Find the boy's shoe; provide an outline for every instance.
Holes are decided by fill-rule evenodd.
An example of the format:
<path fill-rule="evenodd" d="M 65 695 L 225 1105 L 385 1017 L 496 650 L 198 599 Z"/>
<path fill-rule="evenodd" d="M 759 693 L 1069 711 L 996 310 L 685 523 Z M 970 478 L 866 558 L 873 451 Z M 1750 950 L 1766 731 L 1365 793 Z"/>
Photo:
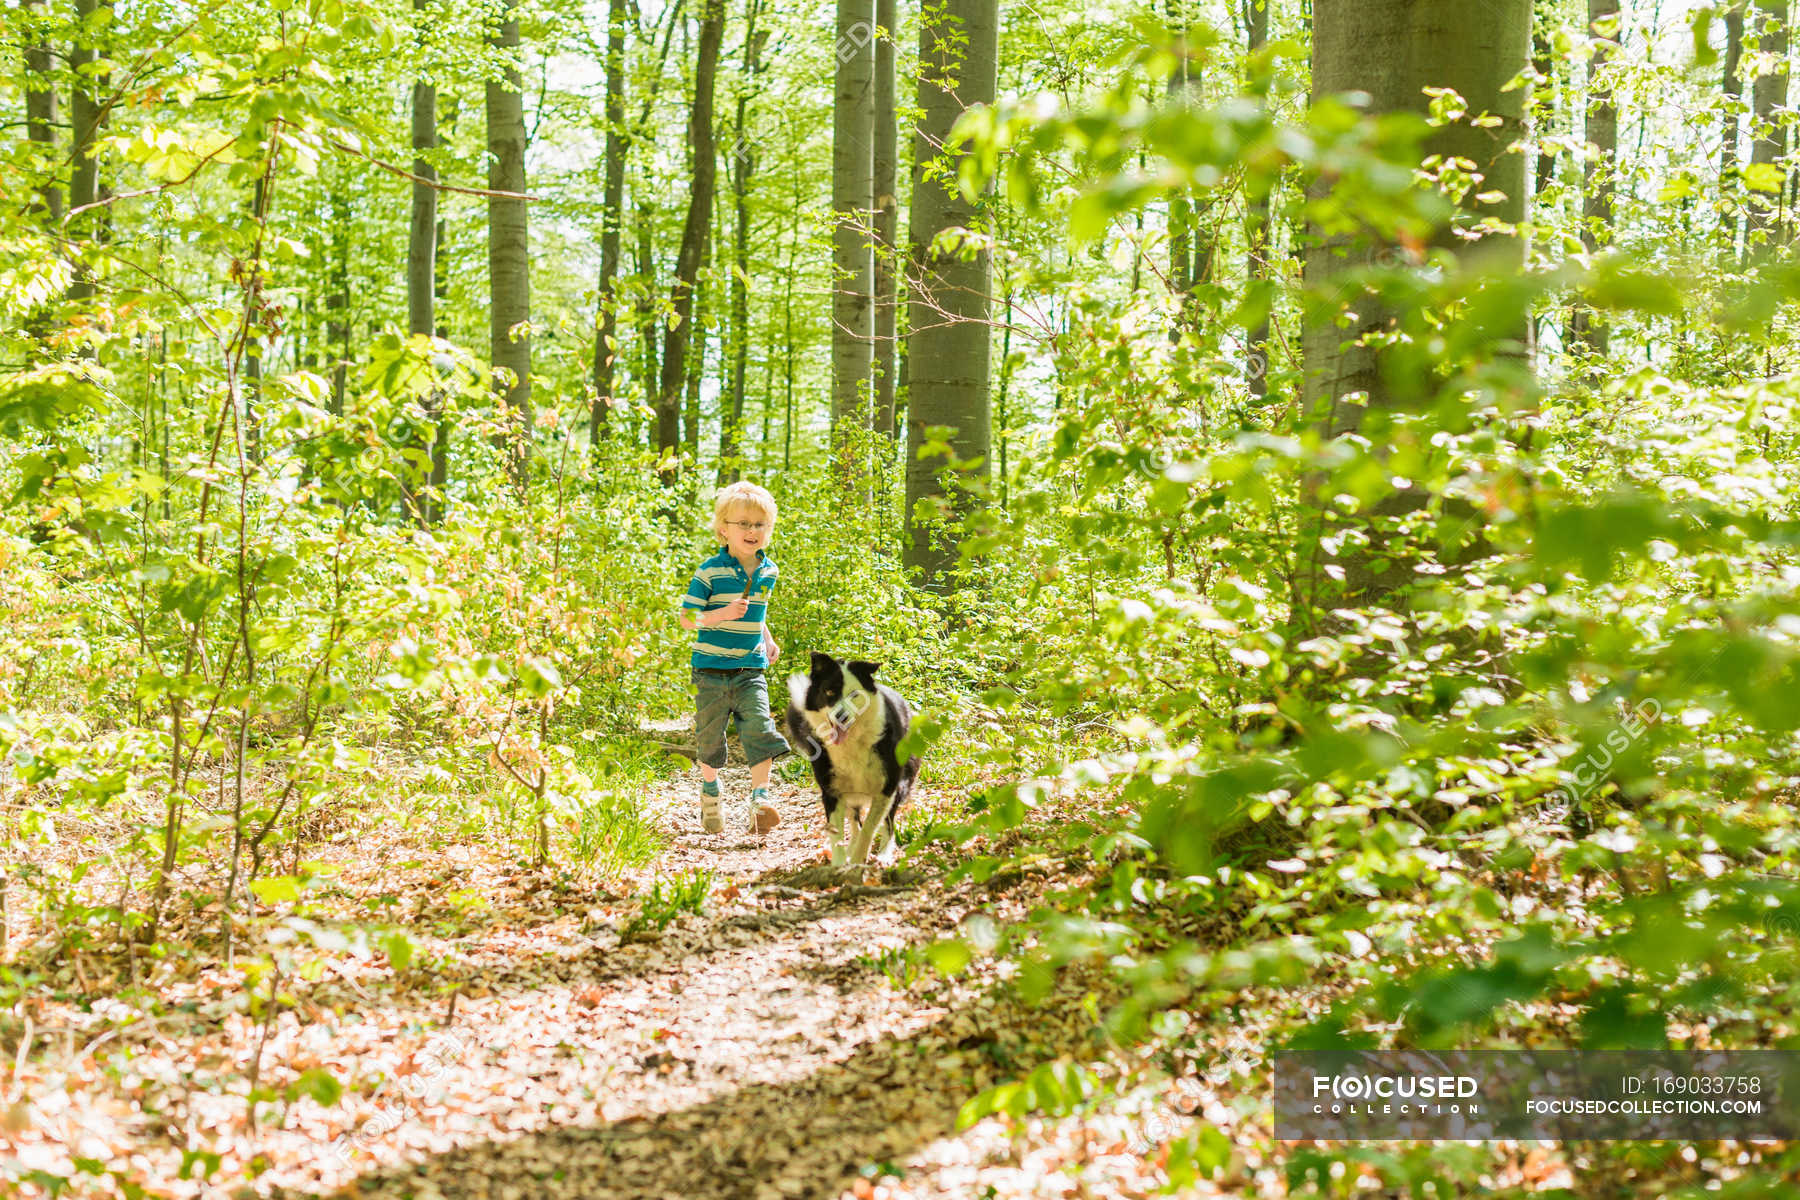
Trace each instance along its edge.
<path fill-rule="evenodd" d="M 721 833 L 724 827 L 720 808 L 720 789 L 718 781 L 702 782 L 701 795 L 703 826 L 706 833 Z"/>

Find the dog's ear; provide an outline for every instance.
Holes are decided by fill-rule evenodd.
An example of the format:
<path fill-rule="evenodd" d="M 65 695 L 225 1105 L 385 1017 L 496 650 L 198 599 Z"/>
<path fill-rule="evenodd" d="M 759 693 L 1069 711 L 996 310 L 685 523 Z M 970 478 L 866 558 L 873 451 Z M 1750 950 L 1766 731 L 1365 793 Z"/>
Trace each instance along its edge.
<path fill-rule="evenodd" d="M 815 675 L 824 671 L 834 663 L 829 655 L 815 650 L 811 654 L 811 670 Z"/>
<path fill-rule="evenodd" d="M 873 691 L 876 685 L 874 678 L 880 664 L 875 662 L 863 660 L 852 660 L 846 664 L 848 669 L 868 690 Z"/>

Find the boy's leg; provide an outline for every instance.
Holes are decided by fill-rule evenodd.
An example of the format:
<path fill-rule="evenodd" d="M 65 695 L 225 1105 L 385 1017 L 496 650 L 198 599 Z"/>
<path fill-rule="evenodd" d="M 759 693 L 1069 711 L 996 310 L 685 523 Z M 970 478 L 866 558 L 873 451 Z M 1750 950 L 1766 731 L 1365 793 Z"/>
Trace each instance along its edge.
<path fill-rule="evenodd" d="M 696 691 L 696 758 L 703 781 L 701 800 L 704 831 L 711 833 L 723 831 L 723 822 L 719 807 L 718 771 L 726 761 L 724 733 L 725 720 L 730 711 L 731 701 L 724 677 L 703 673 L 696 669 L 692 673 Z"/>
<path fill-rule="evenodd" d="M 769 709 L 766 677 L 759 672 L 744 677 L 739 686 L 734 707 L 738 720 L 739 734 L 746 758 L 751 764 L 751 780 L 753 788 L 767 787 L 773 761 L 791 752 L 791 747 L 776 725 Z"/>

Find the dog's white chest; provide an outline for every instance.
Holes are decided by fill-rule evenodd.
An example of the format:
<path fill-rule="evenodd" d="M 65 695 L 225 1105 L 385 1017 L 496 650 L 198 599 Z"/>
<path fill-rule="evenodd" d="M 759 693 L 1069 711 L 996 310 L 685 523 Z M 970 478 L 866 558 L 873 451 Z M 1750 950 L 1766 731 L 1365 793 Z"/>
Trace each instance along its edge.
<path fill-rule="evenodd" d="M 852 725 L 842 742 L 828 748 L 834 781 L 840 794 L 882 794 L 885 790 L 885 769 L 874 747 L 883 730 L 884 714 L 878 705 L 873 711 L 866 713 Z"/>

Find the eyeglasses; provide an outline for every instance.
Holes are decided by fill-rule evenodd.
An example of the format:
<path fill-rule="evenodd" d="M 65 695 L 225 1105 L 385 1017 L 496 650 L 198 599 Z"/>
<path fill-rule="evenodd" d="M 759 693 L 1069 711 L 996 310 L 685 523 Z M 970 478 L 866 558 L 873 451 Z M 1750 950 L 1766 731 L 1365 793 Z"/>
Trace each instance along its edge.
<path fill-rule="evenodd" d="M 727 521 L 723 524 L 736 527 L 747 532 L 762 532 L 770 527 L 767 522 Z"/>

